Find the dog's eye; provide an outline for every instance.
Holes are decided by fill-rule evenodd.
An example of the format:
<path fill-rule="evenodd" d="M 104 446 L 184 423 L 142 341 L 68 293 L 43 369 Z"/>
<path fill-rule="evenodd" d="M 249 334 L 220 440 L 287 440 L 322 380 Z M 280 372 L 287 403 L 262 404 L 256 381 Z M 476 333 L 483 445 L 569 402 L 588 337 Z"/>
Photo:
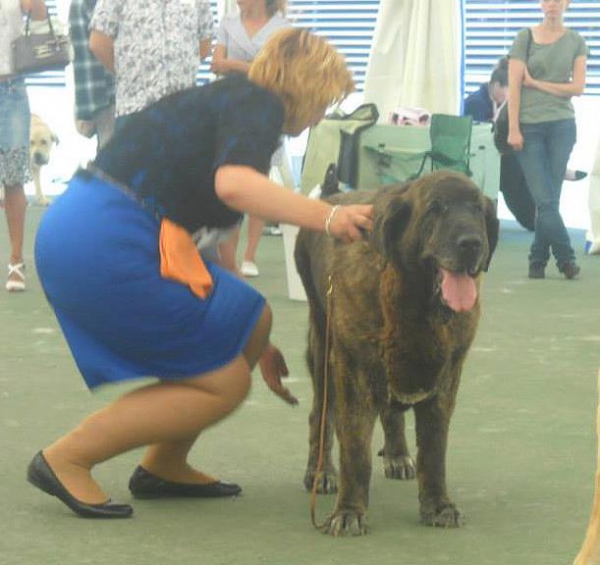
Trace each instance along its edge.
<path fill-rule="evenodd" d="M 432 202 L 431 202 L 428 208 L 429 213 L 438 215 L 442 214 L 447 210 L 447 206 L 442 203 L 443 202 L 438 201 L 434 201 Z"/>

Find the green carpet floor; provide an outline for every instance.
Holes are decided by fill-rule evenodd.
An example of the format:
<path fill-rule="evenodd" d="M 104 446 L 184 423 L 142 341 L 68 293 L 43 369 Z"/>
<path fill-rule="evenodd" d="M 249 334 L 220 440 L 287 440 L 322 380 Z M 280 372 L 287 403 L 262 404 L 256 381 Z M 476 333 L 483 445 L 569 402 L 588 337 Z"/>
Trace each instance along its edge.
<path fill-rule="evenodd" d="M 30 207 L 27 222 L 27 264 L 30 290 L 18 296 L 0 290 L 0 448 L 0 565 L 83 565 L 87 564 L 250 565 L 340 564 L 415 565 L 568 565 L 574 557 L 583 538 L 591 504 L 596 457 L 595 423 L 600 336 L 600 257 L 581 257 L 582 279 L 568 282 L 551 266 L 544 281 L 526 279 L 527 253 L 531 235 L 512 224 L 503 224 L 500 244 L 483 288 L 484 313 L 475 344 L 468 358 L 451 428 L 448 459 L 449 492 L 468 519 L 465 527 L 458 530 L 432 529 L 419 525 L 416 483 L 385 480 L 380 461 L 375 458 L 370 507 L 371 534 L 362 538 L 334 539 L 314 531 L 310 523 L 309 498 L 301 485 L 307 456 L 307 419 L 311 401 L 311 385 L 304 363 L 307 304 L 288 300 L 282 238 L 264 236 L 259 249 L 260 276 L 254 284 L 267 295 L 275 311 L 273 341 L 284 350 L 292 375 L 288 383 L 301 402 L 293 409 L 271 395 L 257 374 L 250 397 L 237 413 L 205 434 L 193 451 L 192 463 L 225 479 L 241 483 L 245 492 L 238 499 L 203 501 L 134 501 L 136 516 L 128 521 L 93 521 L 76 518 L 64 506 L 25 483 L 25 468 L 35 452 L 75 425 L 84 416 L 124 391 L 125 387 L 110 388 L 91 395 L 82 383 L 38 283 L 32 257 L 33 235 L 44 209 Z M 141 453 L 131 452 L 97 467 L 97 478 L 116 500 L 131 501 L 126 483 Z M 320 518 L 333 508 L 333 497 L 320 498 L 318 511 Z M 0 225 L 0 247 L 7 256 L 6 225 Z M 572 232 L 577 251 L 583 250 L 583 232 Z M 382 438 L 378 429 L 372 449 L 377 450 Z M 409 415 L 412 450 L 414 422 Z"/>

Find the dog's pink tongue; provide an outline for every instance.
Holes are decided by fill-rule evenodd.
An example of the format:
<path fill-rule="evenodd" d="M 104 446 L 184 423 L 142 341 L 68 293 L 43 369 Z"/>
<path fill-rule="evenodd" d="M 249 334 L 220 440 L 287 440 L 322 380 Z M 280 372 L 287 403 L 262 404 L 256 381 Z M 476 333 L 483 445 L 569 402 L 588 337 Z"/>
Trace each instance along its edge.
<path fill-rule="evenodd" d="M 441 286 L 443 297 L 449 308 L 456 312 L 467 311 L 471 310 L 474 306 L 477 298 L 477 291 L 474 280 L 466 274 L 460 274 L 441 269 L 442 275 L 442 282 Z"/>

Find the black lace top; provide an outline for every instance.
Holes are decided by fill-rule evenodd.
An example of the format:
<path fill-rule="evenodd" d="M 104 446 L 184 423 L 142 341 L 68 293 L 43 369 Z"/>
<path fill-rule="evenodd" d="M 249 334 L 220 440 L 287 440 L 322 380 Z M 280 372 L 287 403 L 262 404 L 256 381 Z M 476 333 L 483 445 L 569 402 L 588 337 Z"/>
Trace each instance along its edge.
<path fill-rule="evenodd" d="M 242 215 L 229 208 L 219 200 L 215 192 L 215 173 L 218 167 L 225 164 L 245 165 L 266 174 L 282 131 L 284 109 L 276 95 L 254 84 L 244 77 L 235 76 L 173 94 L 166 97 L 133 116 L 96 157 L 94 165 L 108 175 L 131 189 L 145 201 L 153 202 L 161 213 L 192 232 L 204 227 L 225 227 L 233 225 Z"/>

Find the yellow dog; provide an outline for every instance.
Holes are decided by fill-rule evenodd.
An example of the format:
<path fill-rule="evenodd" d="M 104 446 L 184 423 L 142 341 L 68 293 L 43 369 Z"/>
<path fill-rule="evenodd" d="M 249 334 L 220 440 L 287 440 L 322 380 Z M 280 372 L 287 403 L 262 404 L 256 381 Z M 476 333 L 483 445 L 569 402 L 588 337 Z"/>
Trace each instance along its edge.
<path fill-rule="evenodd" d="M 44 196 L 41 185 L 41 167 L 48 164 L 51 152 L 54 145 L 59 143 L 58 137 L 43 120 L 38 116 L 32 113 L 31 117 L 30 138 L 30 165 L 35 188 L 35 198 L 37 203 L 46 206 L 49 204 L 49 200 Z"/>

